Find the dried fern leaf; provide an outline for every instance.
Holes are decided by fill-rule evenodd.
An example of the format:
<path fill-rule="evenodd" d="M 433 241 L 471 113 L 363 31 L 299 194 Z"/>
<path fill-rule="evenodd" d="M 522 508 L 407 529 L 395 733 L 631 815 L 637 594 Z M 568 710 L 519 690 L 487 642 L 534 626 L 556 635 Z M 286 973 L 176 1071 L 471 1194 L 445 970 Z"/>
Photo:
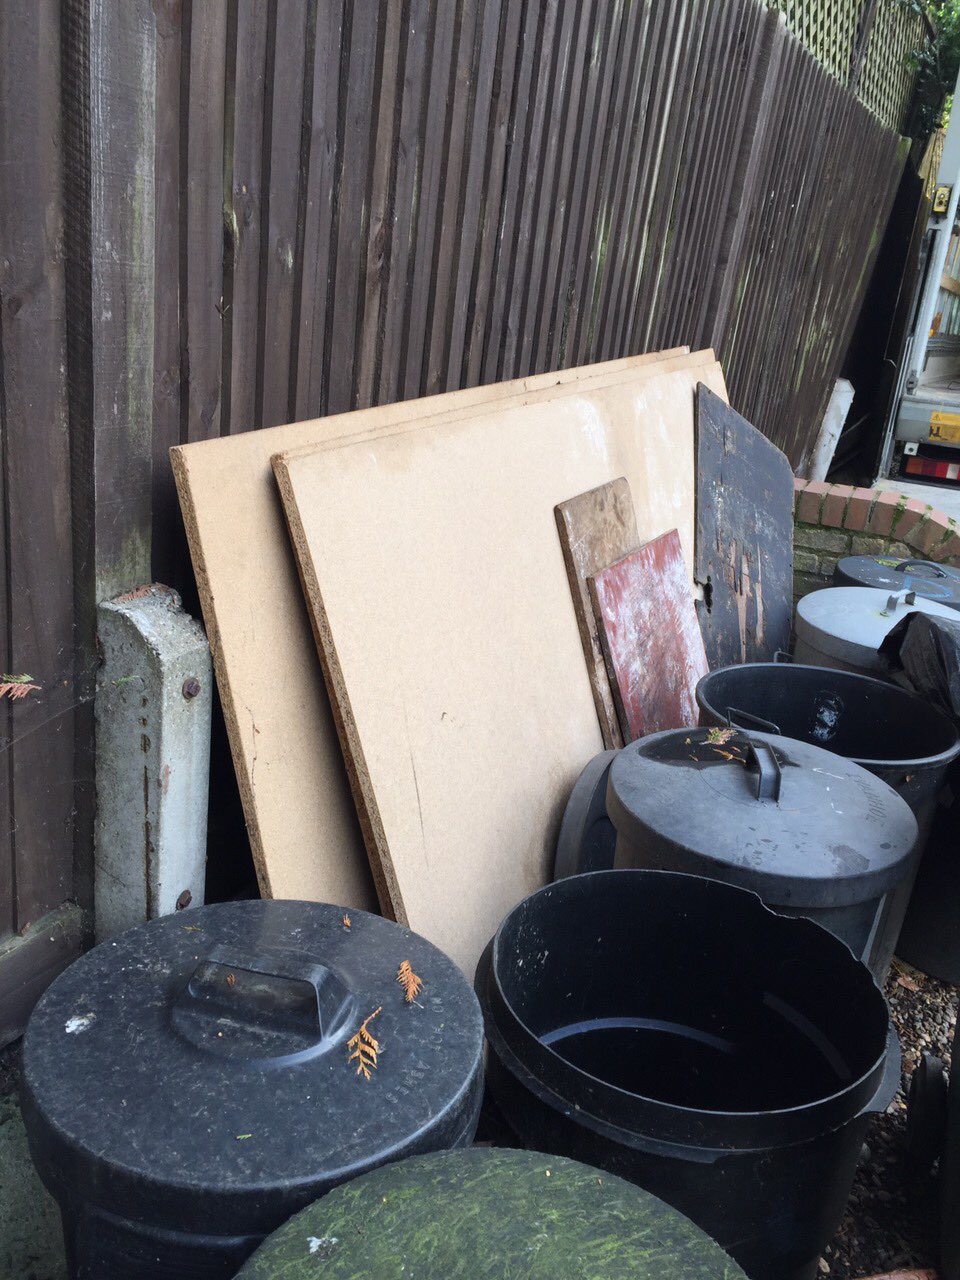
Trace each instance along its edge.
<path fill-rule="evenodd" d="M 396 979 L 403 989 L 406 1002 L 412 1002 L 422 989 L 423 983 L 419 976 L 414 973 L 408 960 L 403 960 L 398 969 Z"/>
<path fill-rule="evenodd" d="M 361 1023 L 357 1033 L 346 1043 L 349 1051 L 348 1062 L 357 1062 L 356 1075 L 363 1075 L 366 1080 L 370 1079 L 371 1071 L 377 1068 L 380 1049 L 379 1043 L 369 1030 L 368 1024 L 380 1014 L 382 1006 L 378 1008 Z"/>
<path fill-rule="evenodd" d="M 18 700 L 24 698 L 31 692 L 40 690 L 40 686 L 34 682 L 32 676 L 25 674 L 16 676 L 4 673 L 0 679 L 0 698 L 6 697 L 12 700 Z"/>

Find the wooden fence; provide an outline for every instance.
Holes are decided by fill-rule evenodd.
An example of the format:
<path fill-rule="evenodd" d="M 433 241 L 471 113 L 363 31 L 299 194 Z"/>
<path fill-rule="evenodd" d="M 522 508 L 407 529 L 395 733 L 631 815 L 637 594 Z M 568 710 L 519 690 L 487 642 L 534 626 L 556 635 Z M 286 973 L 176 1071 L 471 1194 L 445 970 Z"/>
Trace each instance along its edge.
<path fill-rule="evenodd" d="M 35 705 L 3 704 L 0 734 L 0 940 L 72 894 L 89 898 L 95 602 L 153 577 L 190 591 L 190 577 L 166 452 L 171 444 L 680 343 L 716 346 L 727 370 L 732 402 L 801 464 L 807 456 L 847 343 L 905 159 L 903 143 L 815 60 L 760 0 L 9 0 L 0 7 L 0 419 L 3 431 L 0 578 L 5 616 L 0 667 L 32 674 L 44 688 Z M 71 890 L 70 823 L 81 880 Z"/>

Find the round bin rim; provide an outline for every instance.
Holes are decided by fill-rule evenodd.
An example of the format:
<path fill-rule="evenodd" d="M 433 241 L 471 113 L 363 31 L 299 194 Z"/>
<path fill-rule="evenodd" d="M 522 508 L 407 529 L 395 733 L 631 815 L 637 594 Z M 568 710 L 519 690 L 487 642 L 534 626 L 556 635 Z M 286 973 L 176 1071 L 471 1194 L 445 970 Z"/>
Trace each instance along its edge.
<path fill-rule="evenodd" d="M 882 1087 L 890 1051 L 889 1014 L 883 994 L 868 968 L 855 957 L 845 943 L 807 917 L 786 917 L 765 904 L 756 892 L 721 881 L 680 872 L 627 868 L 589 872 L 550 883 L 521 900 L 504 918 L 478 964 L 476 984 L 484 1011 L 488 1040 L 501 1042 L 495 1047 L 502 1058 L 504 1044 L 529 1079 L 527 1083 L 590 1116 L 625 1132 L 637 1132 L 667 1143 L 740 1150 L 788 1145 L 839 1127 L 866 1109 Z M 627 876 L 697 883 L 719 896 L 744 895 L 797 934 L 815 929 L 817 939 L 828 938 L 837 949 L 837 961 L 861 972 L 885 1009 L 888 1032 L 880 1055 L 855 1079 L 834 1093 L 800 1105 L 775 1110 L 727 1112 L 690 1108 L 620 1089 L 575 1066 L 533 1032 L 508 999 L 497 977 L 497 961 L 507 924 L 519 910 L 542 895 L 571 893 L 578 881 Z M 522 1055 L 527 1047 L 583 1099 L 593 1099 L 585 1105 L 533 1071 L 530 1061 Z M 624 1122 L 623 1112 L 637 1109 L 655 1123 L 649 1128 Z M 812 1123 L 812 1116 L 823 1114 L 823 1123 Z"/>
<path fill-rule="evenodd" d="M 709 672 L 698 681 L 695 692 L 698 708 L 720 718 L 723 714 L 702 695 L 702 688 L 714 678 L 745 669 L 754 670 L 799 671 L 816 673 L 823 678 L 824 672 L 843 680 L 854 680 L 896 693 L 923 706 L 944 724 L 946 730 L 952 733 L 955 739 L 953 747 L 932 755 L 920 757 L 871 758 L 838 754 L 872 772 L 901 766 L 905 768 L 924 769 L 947 765 L 960 755 L 960 732 L 944 712 L 916 694 L 900 686 L 867 674 L 842 668 L 824 667 L 811 664 L 787 662 L 753 662 L 717 668 Z M 830 751 L 831 747 L 823 745 L 822 749 Z M 790 732 L 781 736 L 792 737 Z"/>

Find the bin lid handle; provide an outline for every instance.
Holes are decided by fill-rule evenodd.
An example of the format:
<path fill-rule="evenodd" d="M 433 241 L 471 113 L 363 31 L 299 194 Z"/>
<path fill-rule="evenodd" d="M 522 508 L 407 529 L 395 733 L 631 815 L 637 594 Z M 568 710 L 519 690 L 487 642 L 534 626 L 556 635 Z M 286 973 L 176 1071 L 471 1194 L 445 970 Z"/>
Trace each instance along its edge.
<path fill-rule="evenodd" d="M 947 575 L 941 568 L 928 561 L 918 560 L 904 560 L 895 566 L 895 572 L 903 573 L 911 569 L 922 569 L 927 572 L 930 577 L 937 578 L 945 578 Z"/>
<path fill-rule="evenodd" d="M 782 780 L 782 771 L 775 752 L 769 744 L 761 740 L 748 738 L 747 742 L 748 752 L 746 764 L 748 771 L 757 770 L 756 800 L 772 799 L 777 804 L 780 799 Z"/>

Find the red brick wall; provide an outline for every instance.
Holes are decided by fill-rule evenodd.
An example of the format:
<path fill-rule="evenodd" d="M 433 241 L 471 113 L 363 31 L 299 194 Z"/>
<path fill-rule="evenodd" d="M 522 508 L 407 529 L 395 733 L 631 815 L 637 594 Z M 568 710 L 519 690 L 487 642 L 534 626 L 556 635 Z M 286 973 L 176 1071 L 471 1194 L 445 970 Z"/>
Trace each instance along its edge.
<path fill-rule="evenodd" d="M 796 598 L 830 583 L 836 561 L 846 555 L 889 555 L 904 559 L 926 559 L 960 566 L 960 526 L 932 505 L 890 491 L 796 480 L 794 508 L 794 589 Z"/>

